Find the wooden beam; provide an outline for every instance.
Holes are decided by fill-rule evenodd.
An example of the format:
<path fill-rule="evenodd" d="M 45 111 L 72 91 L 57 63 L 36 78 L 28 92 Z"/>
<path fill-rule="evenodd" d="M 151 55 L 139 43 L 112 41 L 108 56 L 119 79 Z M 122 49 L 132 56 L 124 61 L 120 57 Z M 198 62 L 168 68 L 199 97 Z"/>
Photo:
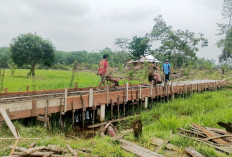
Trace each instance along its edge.
<path fill-rule="evenodd" d="M 19 137 L 20 139 L 20 136 L 17 132 L 16 128 L 15 127 L 8 116 L 5 109 L 4 109 L 0 107 L 0 112 L 6 123 L 9 128 L 14 136 L 14 137 L 18 139 Z"/>
<path fill-rule="evenodd" d="M 193 126 L 194 126 L 198 129 L 200 130 L 210 138 L 216 137 L 212 131 L 206 129 L 201 126 L 194 123 L 193 122 Z M 227 144 L 227 142 L 219 138 L 220 139 L 214 139 L 212 140 L 219 144 Z"/>
<path fill-rule="evenodd" d="M 132 153 L 140 157 L 164 157 L 164 156 L 155 152 L 149 150 L 145 148 L 139 146 L 135 144 L 130 142 L 123 139 L 119 139 L 119 140 L 121 144 L 121 148 L 122 148 L 127 151 Z"/>

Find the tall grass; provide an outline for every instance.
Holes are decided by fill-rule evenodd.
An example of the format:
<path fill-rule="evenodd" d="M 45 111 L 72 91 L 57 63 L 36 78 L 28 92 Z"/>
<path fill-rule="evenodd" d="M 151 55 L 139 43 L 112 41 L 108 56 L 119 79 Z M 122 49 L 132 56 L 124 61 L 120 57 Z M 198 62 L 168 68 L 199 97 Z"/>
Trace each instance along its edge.
<path fill-rule="evenodd" d="M 165 103 L 155 103 L 151 110 L 146 110 L 141 113 L 141 117 L 143 124 L 143 132 L 142 136 L 139 140 L 135 139 L 132 132 L 123 138 L 127 139 L 151 150 L 155 149 L 150 143 L 153 137 L 167 138 L 170 134 L 170 130 L 174 133 L 176 133 L 178 127 L 188 129 L 191 123 L 196 123 L 205 126 L 219 128 L 221 127 L 216 124 L 220 121 L 227 122 L 232 122 L 232 91 L 229 89 L 225 90 L 195 94 L 187 99 L 178 98 L 171 102 Z M 42 139 L 37 141 L 38 146 L 39 145 L 58 144 L 64 146 L 68 143 L 75 148 L 80 148 L 87 147 L 93 149 L 93 154 L 100 156 L 120 156 L 124 157 L 133 155 L 121 149 L 119 144 L 108 137 L 102 138 L 98 136 L 90 139 L 83 139 L 75 137 L 77 139 L 72 139 L 65 137 L 65 134 L 54 129 L 50 134 L 46 132 L 42 125 L 24 126 L 19 120 L 14 122 L 22 137 L 41 137 Z M 195 149 L 207 157 L 227 156 L 228 155 L 219 154 L 212 148 L 200 143 L 176 135 L 171 139 L 170 143 L 174 144 L 184 149 L 186 147 L 190 146 L 195 147 Z M 8 148 L 9 145 L 14 143 L 14 141 L 0 141 L 0 156 L 8 154 L 10 150 Z M 8 128 L 4 126 L 1 136 L 4 137 L 8 137 L 12 136 Z M 25 146 L 31 143 L 33 141 L 20 141 L 19 146 Z M 161 151 L 160 153 L 165 153 Z"/>

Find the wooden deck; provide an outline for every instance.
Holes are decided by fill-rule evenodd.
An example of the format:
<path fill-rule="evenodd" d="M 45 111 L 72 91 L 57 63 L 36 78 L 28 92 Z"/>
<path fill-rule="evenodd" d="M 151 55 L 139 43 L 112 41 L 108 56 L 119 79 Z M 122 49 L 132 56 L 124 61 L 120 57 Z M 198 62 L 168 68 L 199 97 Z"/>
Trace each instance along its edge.
<path fill-rule="evenodd" d="M 11 120 L 24 118 L 31 117 L 36 117 L 40 115 L 50 114 L 55 113 L 64 113 L 71 110 L 88 109 L 95 109 L 102 105 L 110 104 L 114 106 L 115 105 L 125 104 L 125 105 L 129 102 L 137 102 L 141 101 L 144 102 L 146 98 L 166 97 L 171 98 L 177 94 L 181 94 L 194 92 L 198 92 L 208 90 L 216 90 L 227 84 L 227 80 L 198 80 L 196 81 L 188 81 L 178 82 L 171 84 L 167 87 L 160 85 L 156 87 L 151 87 L 147 85 L 137 85 L 129 86 L 127 85 L 118 87 L 117 89 L 99 90 L 95 88 L 85 88 L 79 89 L 75 88 L 71 89 L 46 90 L 40 91 L 18 92 L 12 93 L 4 93 L 0 94 L 0 107 L 6 110 L 8 115 Z M 0 121 L 4 120 L 0 114 Z"/>

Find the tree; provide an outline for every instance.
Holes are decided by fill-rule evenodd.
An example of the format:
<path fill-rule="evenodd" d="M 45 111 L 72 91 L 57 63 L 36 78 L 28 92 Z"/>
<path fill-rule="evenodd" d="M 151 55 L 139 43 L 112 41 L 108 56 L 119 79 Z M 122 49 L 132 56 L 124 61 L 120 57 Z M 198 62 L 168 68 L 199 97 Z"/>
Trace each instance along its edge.
<path fill-rule="evenodd" d="M 218 31 L 219 31 L 218 35 L 223 35 L 227 34 L 227 30 L 228 31 L 231 29 L 232 25 L 231 21 L 232 19 L 232 0 L 224 0 L 223 4 L 223 8 L 221 14 L 223 16 L 224 20 L 226 20 L 229 22 L 221 24 L 217 24 L 219 28 Z"/>
<path fill-rule="evenodd" d="M 225 62 L 225 64 L 229 64 L 227 62 L 231 59 L 232 59 L 232 25 L 231 21 L 232 19 L 232 0 L 224 0 L 222 12 L 221 14 L 224 19 L 228 21 L 227 22 L 222 24 L 218 24 L 219 29 L 217 30 L 219 31 L 218 35 L 222 35 L 226 37 L 225 38 L 218 41 L 217 44 L 218 48 L 220 48 L 222 49 L 222 53 L 219 57 L 219 61 L 221 62 Z"/>
<path fill-rule="evenodd" d="M 150 34 L 151 40 L 161 41 L 161 46 L 155 51 L 158 52 L 165 53 L 167 59 L 168 57 L 171 61 L 174 58 L 175 67 L 179 67 L 185 63 L 187 63 L 189 59 L 192 60 L 196 58 L 196 53 L 199 49 L 199 45 L 202 47 L 208 46 L 208 41 L 205 37 L 204 39 L 204 34 L 200 33 L 201 34 L 196 34 L 193 32 L 188 31 L 190 30 L 179 30 L 181 29 L 176 30 L 172 30 L 172 27 L 167 25 L 160 15 L 154 20 L 156 22 L 151 33 Z M 181 62 L 178 63 L 178 60 L 182 57 Z"/>
<path fill-rule="evenodd" d="M 228 63 L 227 62 L 232 59 L 232 27 L 226 34 L 226 35 L 225 39 L 223 39 L 218 43 L 218 47 L 222 47 L 223 48 L 222 53 L 219 57 L 219 60 L 220 62 L 224 62 Z"/>
<path fill-rule="evenodd" d="M 54 47 L 50 41 L 42 39 L 43 38 L 35 34 L 29 33 L 25 34 L 22 34 L 13 39 L 11 45 L 10 43 L 11 57 L 13 61 L 14 61 L 17 66 L 27 65 L 31 65 L 31 69 L 29 75 L 35 76 L 35 65 L 38 64 L 42 64 L 50 67 L 54 60 L 55 56 L 54 51 Z"/>
<path fill-rule="evenodd" d="M 145 55 L 150 53 L 150 48 L 152 46 L 148 43 L 150 42 L 149 38 L 145 36 L 146 37 L 140 37 L 134 36 L 132 40 L 129 44 L 128 48 L 132 57 L 132 58 L 137 59 L 138 59 L 142 56 L 146 56 Z"/>

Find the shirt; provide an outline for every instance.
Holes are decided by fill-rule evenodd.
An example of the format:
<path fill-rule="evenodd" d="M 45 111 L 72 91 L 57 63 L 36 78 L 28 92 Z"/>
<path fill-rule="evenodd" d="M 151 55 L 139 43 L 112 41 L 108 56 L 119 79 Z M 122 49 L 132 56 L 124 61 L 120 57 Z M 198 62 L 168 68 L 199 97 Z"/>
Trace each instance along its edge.
<path fill-rule="evenodd" d="M 99 64 L 99 74 L 104 75 L 106 74 L 107 70 L 106 69 L 108 66 L 108 62 L 104 59 L 100 61 Z"/>
<path fill-rule="evenodd" d="M 164 65 L 163 63 L 163 68 L 164 74 L 169 74 L 170 72 L 171 65 L 169 63 L 165 63 Z"/>

